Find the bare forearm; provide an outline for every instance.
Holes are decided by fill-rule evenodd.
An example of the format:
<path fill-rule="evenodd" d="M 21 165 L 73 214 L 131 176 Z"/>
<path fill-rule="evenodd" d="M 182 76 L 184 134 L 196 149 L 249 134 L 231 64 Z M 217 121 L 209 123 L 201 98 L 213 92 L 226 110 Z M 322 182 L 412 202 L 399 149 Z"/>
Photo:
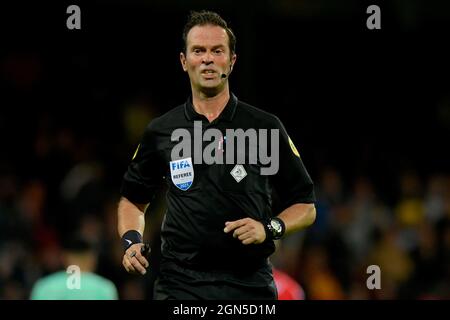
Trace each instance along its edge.
<path fill-rule="evenodd" d="M 262 222 L 247 217 L 239 220 L 225 222 L 224 233 L 232 233 L 233 237 L 239 239 L 244 245 L 255 244 L 259 244 L 264 242 L 267 236 L 265 228 Z M 285 234 L 293 233 L 309 226 L 314 222 L 316 214 L 314 204 L 294 204 L 283 211 L 277 216 L 284 222 L 286 229 Z"/>
<path fill-rule="evenodd" d="M 121 238 L 125 232 L 129 230 L 137 230 L 143 235 L 145 227 L 145 218 L 144 211 L 145 213 L 146 204 L 135 204 L 131 202 L 123 196 L 120 200 L 118 207 L 118 233 Z"/>
<path fill-rule="evenodd" d="M 295 232 L 303 229 L 311 225 L 315 220 L 316 216 L 316 212 L 314 204 L 294 204 L 281 212 L 278 216 L 285 223 L 286 229 L 285 233 L 287 234 Z"/>

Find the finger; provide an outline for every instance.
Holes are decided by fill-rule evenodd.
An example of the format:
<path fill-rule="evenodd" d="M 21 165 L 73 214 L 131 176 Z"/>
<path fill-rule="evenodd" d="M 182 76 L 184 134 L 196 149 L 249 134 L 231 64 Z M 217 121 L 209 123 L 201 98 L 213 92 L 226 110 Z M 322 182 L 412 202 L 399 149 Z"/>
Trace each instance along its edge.
<path fill-rule="evenodd" d="M 143 245 L 142 243 L 138 243 L 131 245 L 126 251 L 127 256 L 131 259 L 133 256 L 137 255 L 138 252 L 140 252 L 140 250 Z"/>
<path fill-rule="evenodd" d="M 256 242 L 256 239 L 252 238 L 254 237 L 250 237 L 248 238 L 243 241 L 242 240 L 242 244 L 247 245 L 252 244 Z"/>
<path fill-rule="evenodd" d="M 246 225 L 245 225 L 243 226 L 242 226 L 234 230 L 233 235 L 234 238 L 236 238 L 243 234 L 247 233 L 250 229 L 250 226 Z"/>
<path fill-rule="evenodd" d="M 235 221 L 229 222 L 229 224 L 224 228 L 224 232 L 227 233 L 234 230 L 242 225 L 242 220 L 237 220 Z"/>
<path fill-rule="evenodd" d="M 253 233 L 249 232 L 247 232 L 242 234 L 237 238 L 242 241 L 247 239 L 253 237 Z"/>
<path fill-rule="evenodd" d="M 135 270 L 136 270 L 140 273 L 144 275 L 145 273 L 146 275 L 146 270 L 136 258 L 137 257 L 133 257 L 131 260 L 131 263 Z"/>
<path fill-rule="evenodd" d="M 149 267 L 149 263 L 147 259 L 143 256 L 141 255 L 137 256 L 136 254 L 136 257 L 139 262 L 144 268 L 148 268 Z"/>
<path fill-rule="evenodd" d="M 141 250 L 144 245 L 145 244 L 140 243 L 138 244 L 134 244 L 127 249 L 126 252 L 127 257 L 131 260 L 134 257 L 136 257 L 140 263 L 140 264 L 146 268 L 150 265 L 149 264 L 146 258 L 141 254 Z"/>
<path fill-rule="evenodd" d="M 146 268 L 150 265 L 149 264 L 146 258 L 141 254 L 140 250 L 136 252 L 135 258 L 137 258 L 137 259 L 142 266 L 144 266 L 144 268 Z"/>
<path fill-rule="evenodd" d="M 242 219 L 238 220 L 231 222 L 224 228 L 224 232 L 227 233 L 241 226 L 246 224 L 246 220 L 245 219 Z"/>
<path fill-rule="evenodd" d="M 126 271 L 129 272 L 129 269 L 125 263 L 125 261 L 123 258 L 122 264 Z"/>
<path fill-rule="evenodd" d="M 123 262 L 123 264 L 125 268 L 127 271 L 127 272 L 131 273 L 135 273 L 136 271 L 132 264 L 130 262 L 128 258 L 129 257 L 124 257 Z"/>

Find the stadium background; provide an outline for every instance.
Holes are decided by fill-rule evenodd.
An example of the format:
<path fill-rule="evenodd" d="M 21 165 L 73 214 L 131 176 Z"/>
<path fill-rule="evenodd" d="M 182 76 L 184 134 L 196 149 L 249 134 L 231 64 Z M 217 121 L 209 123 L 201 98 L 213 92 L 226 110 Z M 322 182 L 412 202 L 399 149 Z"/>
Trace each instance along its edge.
<path fill-rule="evenodd" d="M 223 15 L 237 35 L 238 61 L 230 79 L 232 91 L 241 99 L 277 115 L 286 126 L 316 184 L 318 217 L 312 228 L 282 241 L 272 262 L 301 283 L 308 299 L 336 299 L 449 298 L 450 204 L 448 140 L 450 131 L 450 67 L 448 43 L 450 27 L 450 5 L 444 1 L 427 2 L 423 0 L 375 2 L 381 6 L 382 30 L 366 30 L 367 2 L 311 0 L 247 1 L 238 4 L 227 1 L 88 1 L 53 4 L 16 2 L 2 5 L 0 24 L 2 37 L 0 61 L 0 299 L 28 299 L 32 285 L 42 276 L 61 269 L 61 242 L 64 235 L 78 233 L 95 245 L 99 254 L 98 273 L 114 281 L 122 299 L 150 299 L 154 271 L 143 278 L 127 275 L 120 266 L 122 253 L 116 230 L 116 207 L 121 179 L 146 124 L 154 117 L 185 101 L 190 90 L 188 81 L 178 62 L 183 24 L 190 9 L 213 9 Z M 152 239 L 155 268 L 158 260 L 158 230 L 163 208 L 161 195 L 147 215 L 146 239 Z M 66 6 L 76 3 L 81 7 L 82 30 L 69 32 L 66 27 Z M 369 291 L 366 287 L 366 266 L 379 264 L 382 274 L 382 290 Z"/>

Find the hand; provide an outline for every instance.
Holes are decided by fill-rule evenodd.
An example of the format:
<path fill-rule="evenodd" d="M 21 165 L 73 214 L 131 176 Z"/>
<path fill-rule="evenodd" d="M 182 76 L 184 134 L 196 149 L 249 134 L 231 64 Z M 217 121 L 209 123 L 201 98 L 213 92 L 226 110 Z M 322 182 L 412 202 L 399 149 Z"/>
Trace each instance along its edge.
<path fill-rule="evenodd" d="M 126 251 L 123 257 L 123 265 L 127 272 L 134 274 L 139 274 L 146 275 L 146 268 L 148 268 L 149 264 L 147 260 L 141 253 L 141 247 L 145 245 L 142 243 L 138 243 L 130 246 Z"/>
<path fill-rule="evenodd" d="M 266 238 L 266 234 L 265 229 L 262 223 L 256 220 L 249 218 L 242 219 L 230 222 L 225 222 L 224 232 L 228 233 L 234 230 L 233 235 L 234 238 L 238 238 L 244 245 L 253 244 L 259 244 L 263 242 Z"/>

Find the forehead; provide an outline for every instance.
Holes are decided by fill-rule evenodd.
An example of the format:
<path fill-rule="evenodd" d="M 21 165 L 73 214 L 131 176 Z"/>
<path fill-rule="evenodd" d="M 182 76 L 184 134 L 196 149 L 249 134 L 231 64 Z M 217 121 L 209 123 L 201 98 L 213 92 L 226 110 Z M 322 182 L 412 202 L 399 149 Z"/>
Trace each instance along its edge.
<path fill-rule="evenodd" d="M 207 46 L 223 45 L 226 46 L 228 45 L 228 36 L 226 32 L 223 28 L 219 26 L 209 25 L 204 25 L 200 26 L 195 26 L 188 32 L 187 37 L 187 42 L 188 46 L 198 45 Z"/>

